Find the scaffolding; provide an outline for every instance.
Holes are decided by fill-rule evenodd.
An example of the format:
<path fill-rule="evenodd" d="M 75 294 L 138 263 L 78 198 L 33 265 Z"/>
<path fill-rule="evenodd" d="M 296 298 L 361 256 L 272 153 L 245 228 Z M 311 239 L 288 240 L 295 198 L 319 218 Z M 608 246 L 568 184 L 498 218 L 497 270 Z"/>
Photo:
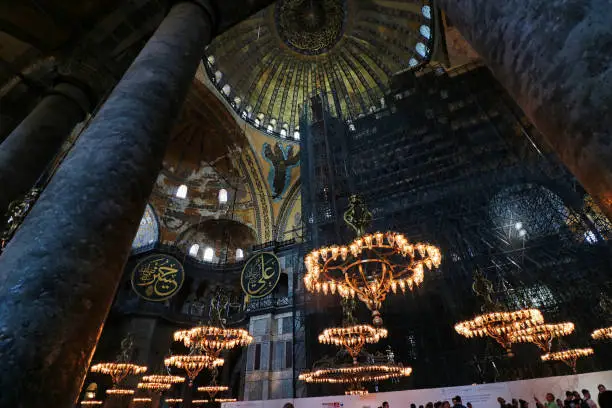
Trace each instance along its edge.
<path fill-rule="evenodd" d="M 341 220 L 349 194 L 360 193 L 374 215 L 371 231 L 399 230 L 412 240 L 423 240 L 439 246 L 443 252 L 443 266 L 428 275 L 422 288 L 404 297 L 389 297 L 382 311 L 390 334 L 389 345 L 415 369 L 410 385 L 422 387 L 443 386 L 508 379 L 524 378 L 564 373 L 562 367 L 543 364 L 530 345 L 518 345 L 519 353 L 510 361 L 488 341 L 464 340 L 454 333 L 453 324 L 480 311 L 470 287 L 473 272 L 482 270 L 495 285 L 498 299 L 511 308 L 531 306 L 540 308 L 548 321 L 572 320 L 578 328 L 569 341 L 581 345 L 589 340 L 588 333 L 606 318 L 596 311 L 601 297 L 611 293 L 612 283 L 609 276 L 612 226 L 575 179 L 545 145 L 542 138 L 486 68 L 476 65 L 449 72 L 434 65 L 395 77 L 391 91 L 380 105 L 363 117 L 343 119 L 332 117 L 325 101 L 334 99 L 313 94 L 303 110 L 300 126 L 302 130 L 302 202 L 306 228 L 304 248 L 343 242 L 352 236 Z M 335 300 L 304 297 L 302 306 L 305 311 L 308 337 L 316 336 L 336 316 L 331 310 Z M 610 350 L 602 349 L 590 360 L 582 362 L 584 370 L 612 368 Z M 329 350 L 311 341 L 306 358 L 309 365 Z M 311 395 L 330 391 L 321 387 L 312 387 Z M 389 390 L 403 385 L 389 384 Z"/>

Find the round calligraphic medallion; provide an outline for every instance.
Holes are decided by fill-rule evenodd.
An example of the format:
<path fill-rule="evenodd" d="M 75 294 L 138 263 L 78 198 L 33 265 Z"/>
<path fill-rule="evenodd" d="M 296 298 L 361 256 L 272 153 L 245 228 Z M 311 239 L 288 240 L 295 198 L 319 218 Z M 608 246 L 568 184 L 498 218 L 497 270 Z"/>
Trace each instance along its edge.
<path fill-rule="evenodd" d="M 182 264 L 175 258 L 171 256 L 163 254 L 155 254 L 145 258 L 139 262 L 133 270 L 131 281 L 133 289 L 140 297 L 150 301 L 163 301 L 170 298 L 176 294 L 181 288 L 185 278 L 185 273 Z"/>
<path fill-rule="evenodd" d="M 242 288 L 247 297 L 257 298 L 261 298 L 271 293 L 277 285 L 280 278 L 281 270 L 278 258 L 273 253 L 265 252 L 251 257 L 246 264 L 243 269 L 241 277 L 241 282 Z"/>

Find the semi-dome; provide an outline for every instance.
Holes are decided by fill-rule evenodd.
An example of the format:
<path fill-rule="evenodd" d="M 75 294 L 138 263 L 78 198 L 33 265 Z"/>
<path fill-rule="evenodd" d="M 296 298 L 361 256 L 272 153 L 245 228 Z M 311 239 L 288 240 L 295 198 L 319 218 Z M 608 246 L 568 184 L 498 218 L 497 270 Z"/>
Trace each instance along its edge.
<path fill-rule="evenodd" d="M 205 64 L 209 77 L 221 93 L 243 118 L 265 131 L 285 138 L 299 138 L 299 115 L 305 104 L 314 94 L 324 94 L 331 114 L 346 120 L 377 110 L 383 103 L 382 98 L 389 87 L 390 77 L 396 72 L 422 64 L 430 59 L 433 31 L 433 12 L 429 0 L 280 0 L 215 39 L 207 49 Z"/>

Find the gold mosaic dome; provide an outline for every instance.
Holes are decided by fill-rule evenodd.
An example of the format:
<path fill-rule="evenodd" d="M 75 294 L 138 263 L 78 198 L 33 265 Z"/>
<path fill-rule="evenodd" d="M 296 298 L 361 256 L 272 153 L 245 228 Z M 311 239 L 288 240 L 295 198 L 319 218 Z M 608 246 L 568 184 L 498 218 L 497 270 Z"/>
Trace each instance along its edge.
<path fill-rule="evenodd" d="M 379 108 L 393 74 L 429 61 L 433 42 L 434 25 L 433 10 L 429 0 L 280 0 L 218 37 L 207 47 L 205 65 L 210 79 L 241 117 L 262 130 L 282 138 L 299 138 L 299 117 L 312 96 L 322 94 L 332 115 L 347 120 L 372 112 Z"/>

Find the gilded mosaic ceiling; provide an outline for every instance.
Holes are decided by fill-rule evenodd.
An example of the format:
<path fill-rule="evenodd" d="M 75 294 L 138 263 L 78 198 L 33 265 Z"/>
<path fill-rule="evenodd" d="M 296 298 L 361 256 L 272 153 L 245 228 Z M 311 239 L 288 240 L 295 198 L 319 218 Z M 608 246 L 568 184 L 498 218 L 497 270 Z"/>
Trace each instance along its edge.
<path fill-rule="evenodd" d="M 428 0 L 280 0 L 275 4 L 260 12 L 215 39 L 207 49 L 206 69 L 210 78 L 221 93 L 241 116 L 256 127 L 282 138 L 299 138 L 299 116 L 310 97 L 318 93 L 324 94 L 331 114 L 347 120 L 375 110 L 381 105 L 381 99 L 388 89 L 391 76 L 398 71 L 419 65 L 429 60 L 432 46 L 433 12 Z"/>

